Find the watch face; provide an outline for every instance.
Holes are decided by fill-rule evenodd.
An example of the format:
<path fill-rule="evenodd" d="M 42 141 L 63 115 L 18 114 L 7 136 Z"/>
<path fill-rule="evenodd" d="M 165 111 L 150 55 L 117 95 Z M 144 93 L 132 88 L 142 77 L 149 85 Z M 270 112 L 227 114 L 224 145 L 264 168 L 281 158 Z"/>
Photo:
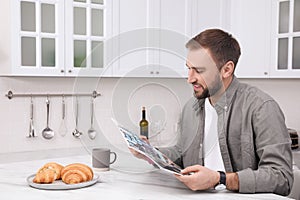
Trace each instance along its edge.
<path fill-rule="evenodd" d="M 219 184 L 215 186 L 215 190 L 222 190 L 226 189 L 226 185 L 222 184 Z"/>

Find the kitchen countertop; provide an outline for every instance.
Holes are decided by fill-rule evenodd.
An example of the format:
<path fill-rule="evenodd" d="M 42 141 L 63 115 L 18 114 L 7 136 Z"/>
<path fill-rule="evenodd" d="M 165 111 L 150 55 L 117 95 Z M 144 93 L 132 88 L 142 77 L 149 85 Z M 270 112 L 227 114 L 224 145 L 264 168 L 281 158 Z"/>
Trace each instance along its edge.
<path fill-rule="evenodd" d="M 174 177 L 170 174 L 166 174 L 160 170 L 156 170 L 149 165 L 144 165 L 145 169 L 141 170 L 140 165 L 135 165 L 136 169 L 127 170 L 124 167 L 117 163 L 113 165 L 110 171 L 104 172 L 94 172 L 100 176 L 98 182 L 94 185 L 80 189 L 68 190 L 57 190 L 53 191 L 36 189 L 29 186 L 26 181 L 27 176 L 34 174 L 42 165 L 48 162 L 53 161 L 60 163 L 64 165 L 76 162 L 84 163 L 91 166 L 91 160 L 90 155 L 80 155 L 74 156 L 46 159 L 35 160 L 19 162 L 4 163 L 0 164 L 0 187 L 1 199 L 10 200 L 33 200 L 48 199 L 65 200 L 70 199 L 74 200 L 93 199 L 103 199 L 107 200 L 114 199 L 138 200 L 157 199 L 186 199 L 207 199 L 239 200 L 268 199 L 289 199 L 284 197 L 273 194 L 242 194 L 225 191 L 217 192 L 213 190 L 209 191 L 195 192 L 188 189 Z M 128 160 L 119 155 L 118 160 Z"/>

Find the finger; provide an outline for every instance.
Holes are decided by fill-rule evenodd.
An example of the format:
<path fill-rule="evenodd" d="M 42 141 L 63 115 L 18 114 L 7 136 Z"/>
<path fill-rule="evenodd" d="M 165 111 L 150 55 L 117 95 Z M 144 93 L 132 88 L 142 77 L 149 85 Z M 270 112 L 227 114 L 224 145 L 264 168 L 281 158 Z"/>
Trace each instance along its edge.
<path fill-rule="evenodd" d="M 141 154 L 135 150 L 130 148 L 129 149 L 130 151 L 135 157 L 140 158 L 142 157 L 142 154 Z"/>
<path fill-rule="evenodd" d="M 147 137 L 142 135 L 141 134 L 140 139 L 141 139 L 147 143 L 149 144 L 149 141 Z"/>
<path fill-rule="evenodd" d="M 181 171 L 182 174 L 189 174 L 193 172 L 197 172 L 201 170 L 202 166 L 198 165 L 192 165 L 194 166 L 190 166 L 186 168 Z"/>
<path fill-rule="evenodd" d="M 175 177 L 180 181 L 184 183 L 186 183 L 190 182 L 191 177 L 188 175 L 179 175 L 175 174 Z"/>

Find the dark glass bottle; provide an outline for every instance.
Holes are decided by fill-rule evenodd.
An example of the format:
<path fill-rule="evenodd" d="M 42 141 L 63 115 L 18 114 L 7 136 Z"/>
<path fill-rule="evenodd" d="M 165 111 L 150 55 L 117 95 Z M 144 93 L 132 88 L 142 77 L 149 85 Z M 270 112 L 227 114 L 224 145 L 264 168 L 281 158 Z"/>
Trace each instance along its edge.
<path fill-rule="evenodd" d="M 148 139 L 148 121 L 146 119 L 146 112 L 145 107 L 142 107 L 142 119 L 139 124 L 140 126 L 140 135 L 146 136 Z"/>

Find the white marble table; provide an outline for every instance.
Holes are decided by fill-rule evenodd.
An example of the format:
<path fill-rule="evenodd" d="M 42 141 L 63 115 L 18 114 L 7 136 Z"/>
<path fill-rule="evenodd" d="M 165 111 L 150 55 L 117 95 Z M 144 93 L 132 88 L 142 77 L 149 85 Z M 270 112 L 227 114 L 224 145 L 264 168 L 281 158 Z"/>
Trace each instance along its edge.
<path fill-rule="evenodd" d="M 132 200 L 168 199 L 177 200 L 201 199 L 210 200 L 220 199 L 225 200 L 236 200 L 273 199 L 287 199 L 287 198 L 272 194 L 244 194 L 232 193 L 227 191 L 219 192 L 214 191 L 194 192 L 188 189 L 184 186 L 172 175 L 166 174 L 161 171 L 149 168 L 148 172 L 143 173 L 138 170 L 131 170 L 130 172 L 125 170 L 117 164 L 109 171 L 105 172 L 96 172 L 100 177 L 98 182 L 92 186 L 84 188 L 72 190 L 57 190 L 53 191 L 36 189 L 27 185 L 26 178 L 30 175 L 35 173 L 37 169 L 47 162 L 51 161 L 55 161 L 65 165 L 70 163 L 79 162 L 91 165 L 91 160 L 89 155 L 76 156 L 51 159 L 37 160 L 21 162 L 5 163 L 0 164 L 0 199 L 7 200 L 49 200 L 66 200 L 70 199 L 74 200 L 97 199 L 109 200 L 113 199 Z"/>

